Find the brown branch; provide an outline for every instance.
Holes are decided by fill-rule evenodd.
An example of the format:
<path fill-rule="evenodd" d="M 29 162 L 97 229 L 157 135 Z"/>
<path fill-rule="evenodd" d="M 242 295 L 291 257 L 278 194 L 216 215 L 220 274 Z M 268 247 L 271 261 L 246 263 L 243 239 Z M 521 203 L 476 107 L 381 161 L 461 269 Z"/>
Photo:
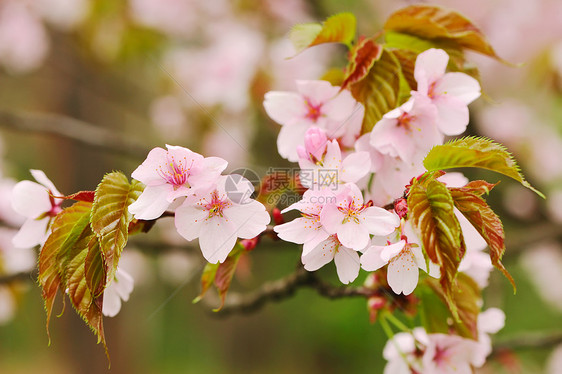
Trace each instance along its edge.
<path fill-rule="evenodd" d="M 362 288 L 344 287 L 331 285 L 317 278 L 315 274 L 307 271 L 300 266 L 295 272 L 285 277 L 273 282 L 266 283 L 256 291 L 243 295 L 239 294 L 229 293 L 227 301 L 223 308 L 218 312 L 212 315 L 219 317 L 225 317 L 234 314 L 249 314 L 257 311 L 270 302 L 278 302 L 293 296 L 298 289 L 306 287 L 316 290 L 319 294 L 330 299 L 334 299 L 359 296 L 364 297 L 370 294 L 372 291 Z"/>
<path fill-rule="evenodd" d="M 68 139 L 87 146 L 116 154 L 127 156 L 136 159 L 142 159 L 146 157 L 149 149 L 140 143 L 128 137 L 101 127 L 90 124 L 80 120 L 61 115 L 48 113 L 37 113 L 11 112 L 0 109 L 0 126 L 11 130 L 49 134 Z"/>

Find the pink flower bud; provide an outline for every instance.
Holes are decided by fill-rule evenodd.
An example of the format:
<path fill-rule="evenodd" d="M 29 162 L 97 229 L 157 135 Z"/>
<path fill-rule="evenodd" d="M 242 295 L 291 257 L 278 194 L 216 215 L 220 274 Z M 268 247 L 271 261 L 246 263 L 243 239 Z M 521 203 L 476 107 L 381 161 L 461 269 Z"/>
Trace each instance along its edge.
<path fill-rule="evenodd" d="M 328 139 L 324 131 L 319 128 L 315 127 L 311 127 L 306 131 L 305 136 L 305 147 L 307 154 L 311 155 L 318 160 L 321 160 L 323 155 L 326 150 L 327 143 Z"/>
<path fill-rule="evenodd" d="M 408 210 L 407 200 L 404 198 L 399 198 L 394 201 L 394 209 L 397 214 L 401 219 L 406 217 Z"/>
<path fill-rule="evenodd" d="M 306 147 L 301 146 L 297 146 L 297 154 L 300 160 L 301 159 L 310 159 L 310 157 L 305 148 Z"/>

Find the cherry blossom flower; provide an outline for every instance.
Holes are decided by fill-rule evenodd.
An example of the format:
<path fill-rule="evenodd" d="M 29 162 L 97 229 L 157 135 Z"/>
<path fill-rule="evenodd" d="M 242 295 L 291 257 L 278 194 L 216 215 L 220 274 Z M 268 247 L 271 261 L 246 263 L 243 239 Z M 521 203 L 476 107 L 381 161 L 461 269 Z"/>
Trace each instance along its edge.
<path fill-rule="evenodd" d="M 481 362 L 477 361 L 479 346 L 478 342 L 455 335 L 441 334 L 428 334 L 428 343 L 422 359 L 423 362 L 424 372 L 438 374 L 448 374 L 452 373 L 467 374 L 472 374 L 473 370 L 472 366 L 476 366 Z"/>
<path fill-rule="evenodd" d="M 264 107 L 267 113 L 271 118 L 282 126 L 277 142 L 279 154 L 290 161 L 298 162 L 297 146 L 304 146 L 304 134 L 310 126 L 317 126 L 325 131 L 329 139 L 341 139 L 343 145 L 351 147 L 359 135 L 364 111 L 362 105 L 356 102 L 347 90 L 340 91 L 340 87 L 332 86 L 328 81 L 297 81 L 297 92 L 288 92 L 272 91 L 265 94 Z"/>
<path fill-rule="evenodd" d="M 421 359 L 423 354 L 422 348 L 428 344 L 428 338 L 425 329 L 417 327 L 412 330 L 412 333 L 402 332 L 395 334 L 392 339 L 388 340 L 383 350 L 383 356 L 388 362 L 384 369 L 384 374 L 400 374 L 423 373 L 423 364 Z"/>
<path fill-rule="evenodd" d="M 146 159 L 132 174 L 133 178 L 147 185 L 143 192 L 136 201 L 129 206 L 129 210 L 136 218 L 148 220 L 158 218 L 177 197 L 192 195 L 197 188 L 205 189 L 213 184 L 227 165 L 226 161 L 217 157 L 204 157 L 184 147 L 166 145 L 168 150 L 158 147 L 151 150 Z"/>
<path fill-rule="evenodd" d="M 361 258 L 361 265 L 364 270 L 369 271 L 374 271 L 388 264 L 387 279 L 389 285 L 394 293 L 408 295 L 416 288 L 419 278 L 419 269 L 426 270 L 425 259 L 419 246 L 408 243 L 405 237 L 396 243 L 390 243 L 385 246 L 373 245 L 367 248 Z"/>
<path fill-rule="evenodd" d="M 358 187 L 354 183 L 349 183 L 344 185 L 340 192 L 336 195 L 335 202 L 331 203 L 325 205 L 320 214 L 320 221 L 327 231 L 331 234 L 337 234 L 338 239 L 344 246 L 358 251 L 366 248 L 369 243 L 370 238 L 369 234 L 383 236 L 392 233 L 400 223 L 398 216 L 382 208 L 364 204 L 363 197 Z"/>
<path fill-rule="evenodd" d="M 179 234 L 189 241 L 199 238 L 199 245 L 206 260 L 211 263 L 224 262 L 228 255 L 235 245 L 237 238 L 248 239 L 254 238 L 266 229 L 266 225 L 270 222 L 270 217 L 262 204 L 249 198 L 238 202 L 232 201 L 233 191 L 227 191 L 225 187 L 229 176 L 222 176 L 212 188 L 187 197 L 183 204 L 176 209 L 175 216 L 175 225 Z M 238 183 L 248 186 L 252 184 L 244 178 L 240 177 L 246 183 Z M 236 194 L 241 193 L 248 195 L 245 191 L 235 191 Z"/>
<path fill-rule="evenodd" d="M 340 280 L 343 284 L 347 284 L 355 280 L 359 274 L 360 266 L 359 254 L 354 250 L 345 246 L 337 239 L 336 235 L 331 235 L 321 242 L 307 253 L 303 252 L 301 259 L 305 269 L 309 271 L 315 271 L 334 260 L 338 276 Z"/>
<path fill-rule="evenodd" d="M 17 231 L 6 228 L 0 228 L 0 266 L 2 273 L 11 274 L 30 271 L 37 265 L 37 257 L 34 249 L 30 247 L 28 248 L 16 248 L 13 244 L 13 239 Z"/>
<path fill-rule="evenodd" d="M 7 323 L 14 317 L 16 310 L 16 298 L 11 288 L 0 284 L 0 325 Z"/>
<path fill-rule="evenodd" d="M 350 154 L 342 161 L 342 157 L 340 147 L 336 140 L 327 142 L 324 155 L 318 159 L 313 153 L 319 154 L 317 144 L 309 144 L 305 151 L 301 150 L 301 154 L 309 157 L 305 158 L 299 158 L 299 164 L 301 171 L 299 175 L 301 184 L 307 188 L 324 187 L 328 187 L 334 190 L 339 189 L 340 185 L 347 183 L 355 183 L 368 174 L 371 165 L 369 152 L 354 152 Z"/>
<path fill-rule="evenodd" d="M 429 98 L 436 108 L 438 113 L 437 126 L 445 135 L 457 135 L 464 132 L 469 121 L 468 105 L 473 101 L 480 96 L 480 86 L 477 80 L 463 73 L 457 72 L 445 73 L 449 57 L 444 50 L 431 48 L 421 53 L 417 56 L 414 72 L 414 76 L 418 84 L 417 91 L 412 92 L 413 96 L 421 95 Z"/>
<path fill-rule="evenodd" d="M 282 213 L 292 210 L 299 210 L 303 216 L 286 223 L 274 226 L 274 230 L 282 240 L 299 244 L 303 244 L 303 255 L 307 254 L 321 242 L 327 239 L 329 235 L 320 222 L 320 214 L 325 204 L 331 201 L 335 201 L 335 195 L 328 190 L 324 189 L 323 190 L 311 189 L 305 192 L 301 200 L 284 209 Z"/>
<path fill-rule="evenodd" d="M 62 196 L 53 184 L 41 170 L 31 170 L 31 174 L 38 183 L 26 180 L 20 182 L 15 185 L 12 192 L 12 206 L 15 212 L 27 218 L 18 232 L 13 238 L 12 243 L 19 248 L 27 248 L 44 243 L 48 236 L 49 228 L 51 221 L 61 210 L 62 199 L 53 196 Z"/>
<path fill-rule="evenodd" d="M 128 301 L 130 294 L 133 290 L 134 286 L 134 278 L 121 268 L 117 268 L 114 279 L 109 283 L 104 292 L 104 297 L 102 311 L 103 315 L 110 317 L 113 317 L 117 315 L 121 309 L 122 301 Z"/>
<path fill-rule="evenodd" d="M 492 353 L 492 345 L 490 335 L 495 334 L 503 328 L 505 324 L 505 313 L 501 310 L 497 308 L 488 308 L 488 309 L 480 313 L 477 319 L 478 341 L 478 347 L 472 361 L 475 367 L 479 367 L 483 366 L 487 357 Z"/>
<path fill-rule="evenodd" d="M 409 163 L 422 160 L 427 153 L 434 145 L 442 144 L 444 138 L 436 126 L 437 115 L 437 111 L 435 107 L 427 97 L 420 96 L 412 98 L 401 106 L 385 114 L 381 120 L 376 123 L 372 131 L 370 140 L 372 145 L 381 153 L 394 157 L 398 157 L 405 162 Z"/>
<path fill-rule="evenodd" d="M 354 145 L 356 152 L 368 152 L 369 154 L 371 163 L 370 170 L 371 173 L 376 173 L 382 166 L 384 159 L 384 155 L 371 145 L 371 134 L 367 133 L 358 138 Z"/>

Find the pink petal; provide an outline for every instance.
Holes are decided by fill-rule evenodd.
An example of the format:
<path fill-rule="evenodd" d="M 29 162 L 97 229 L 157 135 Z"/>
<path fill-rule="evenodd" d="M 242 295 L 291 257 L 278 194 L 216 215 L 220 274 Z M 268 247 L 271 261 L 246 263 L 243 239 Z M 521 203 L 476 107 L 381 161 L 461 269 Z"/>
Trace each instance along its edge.
<path fill-rule="evenodd" d="M 371 164 L 370 162 L 370 172 L 377 172 L 382 165 L 384 159 L 383 155 L 370 144 L 371 134 L 368 133 L 361 136 L 355 143 L 355 150 L 359 152 L 364 151 L 369 152 Z"/>
<path fill-rule="evenodd" d="M 146 186 L 139 198 L 129 206 L 129 212 L 134 215 L 138 219 L 150 220 L 160 217 L 169 206 L 168 195 L 174 188 L 170 185 L 165 184 L 158 186 Z"/>
<path fill-rule="evenodd" d="M 440 96 L 434 102 L 438 111 L 438 118 L 437 127 L 446 135 L 458 135 L 464 132 L 469 122 L 469 113 L 468 108 L 465 104 L 453 97 Z"/>
<path fill-rule="evenodd" d="M 209 215 L 209 212 L 197 206 L 185 202 L 175 210 L 175 226 L 179 234 L 187 240 L 190 241 L 198 237 L 199 237 L 202 226 Z"/>
<path fill-rule="evenodd" d="M 62 196 L 62 195 L 57 189 L 52 182 L 46 175 L 43 171 L 39 170 L 36 170 L 32 169 L 30 171 L 35 180 L 44 186 L 55 196 Z"/>
<path fill-rule="evenodd" d="M 343 90 L 331 100 L 325 102 L 322 109 L 324 114 L 331 120 L 334 121 L 328 130 L 328 136 L 332 137 L 334 132 L 341 128 L 346 128 L 348 123 L 355 114 L 355 111 L 359 111 L 360 107 L 357 106 L 357 102 L 348 90 Z"/>
<path fill-rule="evenodd" d="M 363 177 L 369 172 L 371 164 L 370 156 L 368 152 L 355 152 L 347 156 L 342 163 L 340 172 L 339 179 L 345 182 L 350 182 L 355 183 Z"/>
<path fill-rule="evenodd" d="M 296 83 L 298 92 L 304 97 L 311 100 L 313 105 L 323 104 L 332 99 L 338 95 L 339 87 L 333 86 L 328 82 L 324 80 L 298 80 Z"/>
<path fill-rule="evenodd" d="M 408 253 L 404 253 L 391 261 L 388 267 L 387 274 L 387 280 L 394 293 L 398 294 L 403 293 L 404 295 L 408 295 L 413 292 L 413 291 L 417 285 L 419 277 L 419 271 L 418 267 L 415 263 L 412 255 Z"/>
<path fill-rule="evenodd" d="M 315 271 L 322 267 L 328 263 L 334 258 L 337 248 L 339 244 L 332 236 L 319 244 L 308 253 L 301 256 L 301 259 L 305 269 L 308 271 Z"/>
<path fill-rule="evenodd" d="M 336 205 L 332 204 L 327 204 L 322 210 L 320 214 L 320 222 L 329 234 L 335 234 L 342 222 L 345 217 L 344 213 L 339 210 Z"/>
<path fill-rule="evenodd" d="M 166 183 L 162 177 L 160 173 L 161 165 L 166 163 L 167 151 L 160 147 L 156 147 L 150 151 L 147 157 L 143 163 L 135 169 L 131 175 L 134 179 L 142 182 L 146 185 L 160 185 Z"/>
<path fill-rule="evenodd" d="M 218 216 L 216 216 L 206 220 L 200 232 L 199 242 L 202 253 L 206 260 L 210 263 L 220 263 L 224 262 L 236 243 L 237 238 L 234 225 L 225 219 Z"/>
<path fill-rule="evenodd" d="M 244 239 L 250 239 L 255 237 L 265 230 L 271 219 L 269 214 L 261 203 L 253 200 L 249 203 L 245 204 L 235 204 L 225 210 L 224 213 L 225 217 L 230 220 L 235 227 L 237 237 Z"/>
<path fill-rule="evenodd" d="M 458 72 L 453 72 L 446 74 L 437 81 L 434 90 L 434 94 L 452 96 L 456 98 L 466 105 L 469 104 L 480 96 L 480 85 L 476 79 L 466 74 Z"/>
<path fill-rule="evenodd" d="M 431 48 L 421 53 L 417 56 L 414 72 L 414 76 L 419 85 L 425 83 L 429 86 L 438 79 L 445 74 L 446 69 L 449 58 L 448 54 L 444 50 Z M 421 91 L 418 86 L 418 91 Z"/>
<path fill-rule="evenodd" d="M 387 264 L 388 260 L 386 261 L 381 258 L 381 254 L 385 246 L 369 246 L 362 256 L 360 260 L 362 268 L 367 271 L 373 271 L 377 270 Z"/>
<path fill-rule="evenodd" d="M 497 308 L 489 308 L 478 315 L 478 331 L 484 333 L 491 334 L 495 334 L 504 327 L 506 318 L 505 313 L 501 310 Z"/>
<path fill-rule="evenodd" d="M 124 270 L 122 268 L 118 268 L 116 272 L 115 278 L 112 283 L 113 284 L 118 294 L 123 301 L 128 301 L 131 293 L 134 288 L 134 280 L 132 276 Z"/>
<path fill-rule="evenodd" d="M 300 94 L 292 92 L 286 92 L 272 91 L 266 93 L 263 105 L 268 116 L 280 125 L 288 125 L 294 123 L 296 120 L 305 118 L 307 111 L 304 99 Z"/>
<path fill-rule="evenodd" d="M 26 220 L 20 229 L 17 233 L 12 240 L 13 245 L 17 248 L 30 248 L 45 242 L 47 238 L 47 233 L 49 221 L 48 217 L 39 220 L 35 219 L 30 219 Z"/>
<path fill-rule="evenodd" d="M 322 242 L 327 239 L 331 235 L 322 227 L 319 228 L 309 233 L 306 241 L 303 244 L 303 251 L 302 255 L 306 255 L 313 249 Z"/>
<path fill-rule="evenodd" d="M 304 146 L 304 136 L 310 125 L 303 121 L 301 121 L 289 125 L 283 126 L 280 131 L 277 140 L 278 153 L 284 158 L 292 162 L 297 162 L 299 159 L 297 151 L 297 146 Z"/>
<path fill-rule="evenodd" d="M 356 279 L 359 273 L 360 267 L 360 261 L 359 256 L 357 252 L 344 246 L 340 246 L 338 250 L 335 255 L 334 260 L 336 267 L 337 273 L 340 280 L 343 284 L 348 284 Z"/>
<path fill-rule="evenodd" d="M 25 180 L 17 183 L 12 190 L 12 207 L 14 211 L 25 217 L 34 219 L 51 210 L 52 206 L 49 193 L 45 187 L 37 183 Z"/>

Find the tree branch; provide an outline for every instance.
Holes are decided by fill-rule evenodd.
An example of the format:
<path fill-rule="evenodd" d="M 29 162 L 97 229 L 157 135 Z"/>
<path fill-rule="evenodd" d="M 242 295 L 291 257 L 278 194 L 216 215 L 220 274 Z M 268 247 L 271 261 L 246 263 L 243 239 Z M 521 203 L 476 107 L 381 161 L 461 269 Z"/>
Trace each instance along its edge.
<path fill-rule="evenodd" d="M 104 128 L 92 125 L 83 121 L 57 114 L 43 113 L 18 113 L 0 110 L 0 126 L 11 130 L 49 134 L 69 139 L 76 142 L 96 149 L 100 149 L 104 151 L 126 156 L 136 159 L 141 159 L 145 158 L 149 150 L 149 148 L 130 138 Z"/>
<path fill-rule="evenodd" d="M 4 275 L 0 276 L 0 285 L 8 284 L 20 281 L 27 281 L 31 280 L 34 282 L 36 281 L 38 273 L 38 269 L 33 269 L 33 270 L 26 272 L 22 272 L 6 275 Z"/>
<path fill-rule="evenodd" d="M 214 316 L 223 317 L 238 313 L 245 314 L 256 312 L 269 302 L 278 302 L 293 296 L 299 288 L 307 287 L 315 290 L 321 295 L 330 299 L 360 296 L 364 297 L 369 295 L 373 291 L 361 288 L 334 286 L 318 279 L 314 273 L 306 271 L 303 267 L 299 267 L 295 272 L 279 280 L 267 283 L 257 290 L 248 294 L 240 295 L 242 294 L 229 293 L 226 304 L 219 312 L 213 314 Z"/>

